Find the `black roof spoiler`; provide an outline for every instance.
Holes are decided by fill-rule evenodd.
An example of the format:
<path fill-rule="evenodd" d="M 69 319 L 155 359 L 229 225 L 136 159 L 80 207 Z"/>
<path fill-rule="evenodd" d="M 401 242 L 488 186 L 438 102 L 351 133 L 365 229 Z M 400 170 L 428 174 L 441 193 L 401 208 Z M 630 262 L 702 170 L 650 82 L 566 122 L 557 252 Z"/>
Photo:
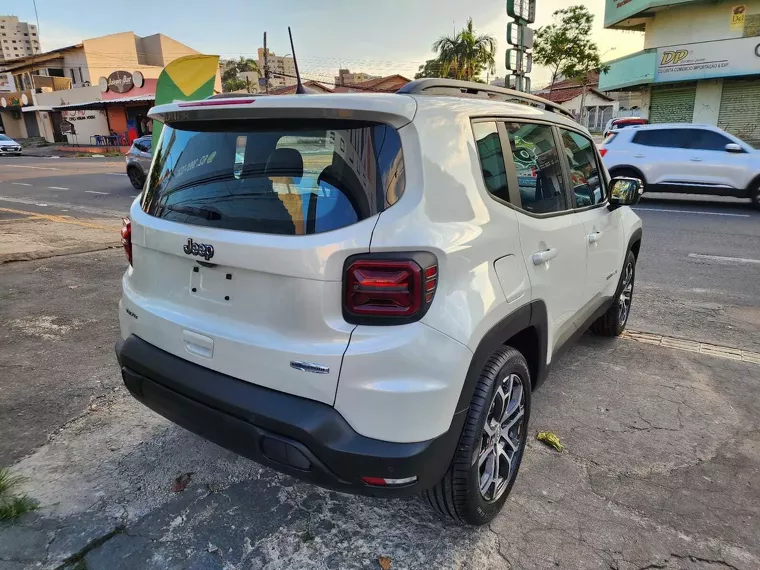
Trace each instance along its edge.
<path fill-rule="evenodd" d="M 514 90 L 481 83 L 448 79 L 428 78 L 411 81 L 396 92 L 400 94 L 442 95 L 479 98 L 524 104 L 557 113 L 573 120 L 575 119 L 571 112 L 556 103 L 534 95 Z"/>

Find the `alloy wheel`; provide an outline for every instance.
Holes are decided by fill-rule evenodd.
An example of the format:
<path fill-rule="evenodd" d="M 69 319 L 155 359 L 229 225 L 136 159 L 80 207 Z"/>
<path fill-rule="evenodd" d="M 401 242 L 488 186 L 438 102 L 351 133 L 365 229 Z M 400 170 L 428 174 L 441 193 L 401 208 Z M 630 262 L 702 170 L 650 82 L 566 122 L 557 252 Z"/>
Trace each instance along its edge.
<path fill-rule="evenodd" d="M 630 311 L 634 282 L 634 268 L 632 263 L 628 263 L 626 266 L 623 281 L 623 287 L 620 294 L 618 302 L 619 312 L 619 324 L 622 326 L 626 324 Z"/>
<path fill-rule="evenodd" d="M 523 380 L 516 374 L 509 374 L 501 381 L 495 390 L 483 430 L 477 460 L 480 494 L 488 502 L 493 502 L 499 499 L 507 488 L 516 471 L 522 451 L 525 397 Z"/>

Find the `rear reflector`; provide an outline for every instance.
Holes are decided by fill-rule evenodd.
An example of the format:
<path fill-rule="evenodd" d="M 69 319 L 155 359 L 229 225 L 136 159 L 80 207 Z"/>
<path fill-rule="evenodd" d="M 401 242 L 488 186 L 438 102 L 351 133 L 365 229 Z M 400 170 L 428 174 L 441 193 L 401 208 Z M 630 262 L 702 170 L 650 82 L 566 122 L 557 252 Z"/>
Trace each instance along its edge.
<path fill-rule="evenodd" d="M 230 97 L 230 98 L 206 100 L 180 103 L 177 105 L 180 107 L 193 107 L 216 106 L 247 104 L 255 102 L 255 98 L 238 98 Z"/>
<path fill-rule="evenodd" d="M 411 477 L 395 479 L 372 477 L 361 477 L 362 481 L 368 485 L 375 486 L 397 486 L 404 485 L 416 482 L 418 477 L 413 476 Z"/>
<path fill-rule="evenodd" d="M 125 251 L 125 253 L 130 264 L 132 264 L 132 253 L 131 230 L 131 221 L 127 218 L 123 218 L 123 225 L 121 231 L 121 241 Z"/>

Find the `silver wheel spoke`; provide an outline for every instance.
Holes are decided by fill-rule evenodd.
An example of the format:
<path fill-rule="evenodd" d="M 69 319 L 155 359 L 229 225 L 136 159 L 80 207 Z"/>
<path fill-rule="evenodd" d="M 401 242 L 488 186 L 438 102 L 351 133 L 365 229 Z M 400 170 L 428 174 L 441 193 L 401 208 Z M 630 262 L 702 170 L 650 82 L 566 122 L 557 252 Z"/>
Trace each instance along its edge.
<path fill-rule="evenodd" d="M 524 408 L 520 408 L 519 412 L 507 423 L 502 426 L 502 432 L 507 432 L 513 428 L 517 422 L 521 420 L 524 415 Z"/>
<path fill-rule="evenodd" d="M 483 450 L 481 452 L 478 458 L 478 468 L 482 467 L 483 463 L 487 460 L 490 455 L 492 455 L 493 451 L 492 447 L 489 445 Z"/>
<path fill-rule="evenodd" d="M 484 426 L 484 432 L 488 437 L 492 437 L 495 433 L 495 425 L 491 425 L 491 420 L 487 419 Z"/>

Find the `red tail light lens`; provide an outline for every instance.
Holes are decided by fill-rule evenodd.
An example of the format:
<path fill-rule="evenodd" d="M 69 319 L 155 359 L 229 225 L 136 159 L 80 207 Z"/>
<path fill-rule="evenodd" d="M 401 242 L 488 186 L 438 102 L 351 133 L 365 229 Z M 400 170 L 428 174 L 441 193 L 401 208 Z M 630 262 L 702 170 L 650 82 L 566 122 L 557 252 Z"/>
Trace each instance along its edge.
<path fill-rule="evenodd" d="M 344 278 L 344 315 L 348 322 L 359 324 L 400 324 L 417 320 L 423 316 L 433 299 L 438 281 L 438 270 L 435 258 L 432 254 L 419 254 L 420 260 L 391 258 L 385 259 L 374 257 L 358 257 L 348 262 Z"/>
<path fill-rule="evenodd" d="M 605 148 L 601 148 L 600 147 L 599 152 L 602 158 L 606 155 L 607 151 L 607 149 Z"/>
<path fill-rule="evenodd" d="M 131 222 L 128 218 L 123 218 L 123 225 L 121 231 L 121 241 L 125 251 L 125 253 L 131 266 L 132 264 L 132 252 L 131 229 Z"/>

